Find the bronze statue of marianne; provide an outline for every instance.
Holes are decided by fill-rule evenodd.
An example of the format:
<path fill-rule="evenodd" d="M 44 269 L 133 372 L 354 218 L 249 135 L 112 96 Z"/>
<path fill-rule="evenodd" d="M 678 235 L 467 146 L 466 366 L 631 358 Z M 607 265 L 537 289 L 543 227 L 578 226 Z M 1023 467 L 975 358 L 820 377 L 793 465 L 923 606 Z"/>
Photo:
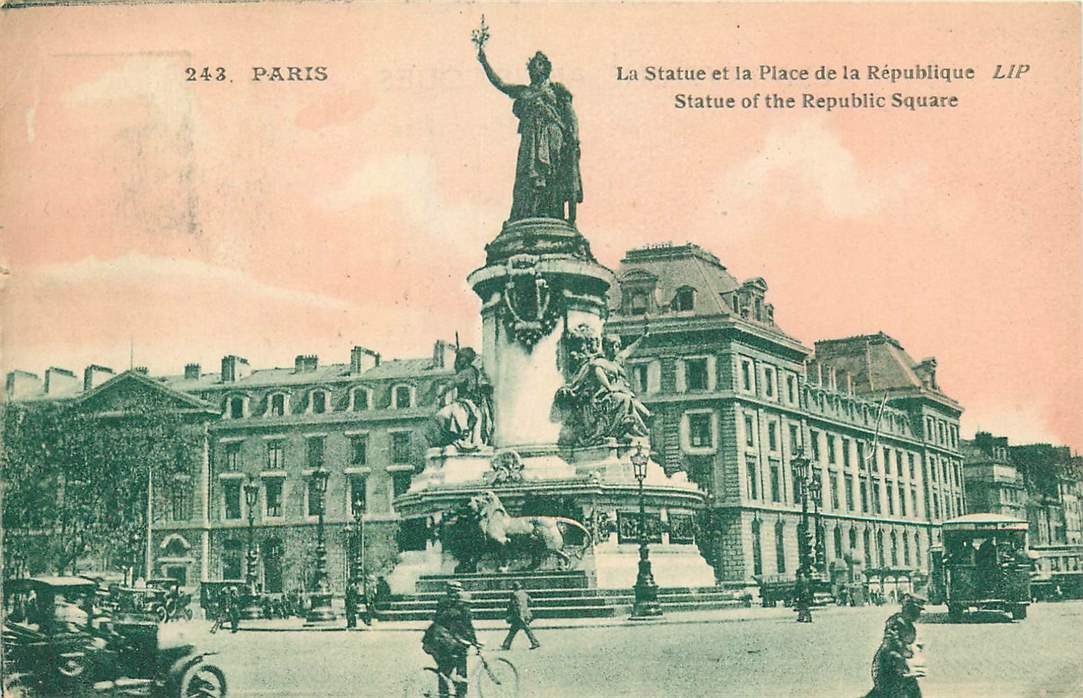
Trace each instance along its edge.
<path fill-rule="evenodd" d="M 512 206 L 509 222 L 534 217 L 563 219 L 574 225 L 577 205 L 583 200 L 579 163 L 580 151 L 578 124 L 572 105 L 572 95 L 563 85 L 550 81 L 551 63 L 542 51 L 537 52 L 527 63 L 530 85 L 516 85 L 503 82 L 492 69 L 486 56 L 483 43 L 476 40 L 478 59 L 489 81 L 499 90 L 513 99 L 513 112 L 519 119 L 520 144 L 518 154 Z"/>

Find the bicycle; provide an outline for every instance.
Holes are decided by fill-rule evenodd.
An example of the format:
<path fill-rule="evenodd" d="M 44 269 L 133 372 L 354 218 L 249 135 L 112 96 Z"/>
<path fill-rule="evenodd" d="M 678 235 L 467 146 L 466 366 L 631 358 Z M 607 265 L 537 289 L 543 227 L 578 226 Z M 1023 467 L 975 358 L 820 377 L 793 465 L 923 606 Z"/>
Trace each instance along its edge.
<path fill-rule="evenodd" d="M 435 666 L 425 667 L 408 678 L 404 686 L 403 698 L 440 698 L 440 681 L 446 682 L 446 696 L 456 696 L 456 686 L 469 682 L 473 685 L 473 694 L 481 698 L 516 698 L 519 693 L 519 678 L 518 671 L 508 659 L 501 657 L 489 659 L 483 654 L 480 645 L 475 645 L 473 654 L 477 659 L 468 669 L 468 678 L 461 678 L 454 669 L 450 676 L 440 673 Z M 467 690 L 467 695 L 471 696 L 471 691 Z"/>

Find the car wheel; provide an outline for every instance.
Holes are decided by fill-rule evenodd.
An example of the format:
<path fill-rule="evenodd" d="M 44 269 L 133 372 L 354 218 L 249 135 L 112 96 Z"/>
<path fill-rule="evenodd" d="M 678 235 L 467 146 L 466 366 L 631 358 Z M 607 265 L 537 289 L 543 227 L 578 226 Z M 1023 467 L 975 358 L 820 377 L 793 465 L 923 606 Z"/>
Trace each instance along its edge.
<path fill-rule="evenodd" d="M 178 698 L 224 698 L 227 694 L 227 688 L 226 679 L 223 671 L 215 665 L 206 663 L 197 663 L 186 670 L 179 685 Z"/>
<path fill-rule="evenodd" d="M 165 623 L 168 619 L 168 612 L 164 606 L 158 606 L 155 610 L 155 617 L 159 623 Z"/>

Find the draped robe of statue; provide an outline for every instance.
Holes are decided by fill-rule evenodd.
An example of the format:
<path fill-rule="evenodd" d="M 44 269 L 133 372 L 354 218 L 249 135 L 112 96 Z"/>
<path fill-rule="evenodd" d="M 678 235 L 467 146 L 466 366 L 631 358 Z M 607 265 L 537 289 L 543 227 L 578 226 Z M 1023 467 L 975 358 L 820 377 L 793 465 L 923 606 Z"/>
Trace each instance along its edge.
<path fill-rule="evenodd" d="M 456 359 L 457 371 L 450 388 L 454 399 L 437 413 L 436 420 L 439 431 L 438 446 L 450 445 L 464 451 L 476 450 L 482 446 L 491 444 L 492 430 L 492 387 L 484 371 L 473 358 L 467 359 L 461 356 Z"/>
<path fill-rule="evenodd" d="M 571 105 L 571 94 L 561 85 L 547 80 L 539 84 L 525 86 L 513 103 L 513 112 L 518 118 L 520 139 L 510 221 L 533 217 L 544 217 L 561 219 L 565 217 L 565 201 L 571 205 L 569 219 L 574 221 L 574 205 L 583 201 L 579 159 L 578 129 L 575 115 Z"/>

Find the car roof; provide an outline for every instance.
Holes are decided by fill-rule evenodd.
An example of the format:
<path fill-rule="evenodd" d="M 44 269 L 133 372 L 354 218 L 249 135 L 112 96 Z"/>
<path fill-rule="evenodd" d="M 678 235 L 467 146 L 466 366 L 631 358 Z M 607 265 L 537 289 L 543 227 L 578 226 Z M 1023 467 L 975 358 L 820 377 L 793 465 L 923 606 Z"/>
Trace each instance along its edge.
<path fill-rule="evenodd" d="M 955 531 L 960 530 L 1028 530 L 1028 521 L 993 513 L 976 513 L 958 517 L 942 522 L 942 529 Z"/>
<path fill-rule="evenodd" d="M 35 576 L 37 577 L 24 578 L 9 580 L 6 584 L 14 587 L 21 586 L 33 587 L 38 586 L 57 588 L 64 588 L 93 589 L 97 586 L 95 582 L 82 577 L 60 576 Z"/>

